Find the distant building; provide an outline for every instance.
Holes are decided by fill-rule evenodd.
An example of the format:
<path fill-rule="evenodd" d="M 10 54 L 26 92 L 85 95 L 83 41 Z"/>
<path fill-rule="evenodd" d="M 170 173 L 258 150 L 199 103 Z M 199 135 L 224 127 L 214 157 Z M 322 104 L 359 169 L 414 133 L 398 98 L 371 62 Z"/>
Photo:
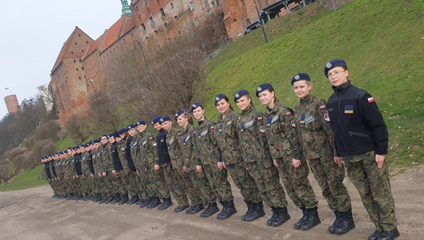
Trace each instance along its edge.
<path fill-rule="evenodd" d="M 9 114 L 13 113 L 17 113 L 19 109 L 19 105 L 17 97 L 15 94 L 11 94 L 13 95 L 9 95 L 4 98 L 7 109 Z"/>

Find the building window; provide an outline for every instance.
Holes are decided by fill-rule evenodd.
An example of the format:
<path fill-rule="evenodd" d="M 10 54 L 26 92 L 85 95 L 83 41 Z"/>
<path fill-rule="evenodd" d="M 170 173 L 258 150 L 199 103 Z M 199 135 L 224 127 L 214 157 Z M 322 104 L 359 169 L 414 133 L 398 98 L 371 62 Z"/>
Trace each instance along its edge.
<path fill-rule="evenodd" d="M 141 25 L 141 28 L 142 26 L 143 30 L 146 30 L 146 28 L 143 22 Z"/>
<path fill-rule="evenodd" d="M 193 1 L 192 1 L 188 4 L 190 4 L 190 10 L 193 11 L 195 9 Z"/>
<path fill-rule="evenodd" d="M 156 24 L 155 23 L 153 17 L 152 16 L 149 18 L 152 25 Z"/>
<path fill-rule="evenodd" d="M 198 18 L 196 18 L 194 19 L 196 27 L 199 27 L 200 23 L 199 25 L 199 21 Z"/>
<path fill-rule="evenodd" d="M 242 6 L 245 6 L 245 1 L 243 0 L 241 0 Z"/>
<path fill-rule="evenodd" d="M 161 8 L 160 11 L 162 16 L 165 16 L 165 13 L 163 8 Z"/>
<path fill-rule="evenodd" d="M 82 70 L 84 70 L 84 67 L 82 67 Z"/>
<path fill-rule="evenodd" d="M 208 13 L 209 18 L 211 21 L 213 17 L 210 9 L 209 8 Z"/>
<path fill-rule="evenodd" d="M 150 15 L 151 15 L 151 11 L 149 7 L 147 7 L 147 10 Z"/>
<path fill-rule="evenodd" d="M 140 22 L 142 20 L 141 15 L 138 15 Z"/>
<path fill-rule="evenodd" d="M 174 7 L 173 3 L 170 3 L 171 7 L 172 10 Z"/>
<path fill-rule="evenodd" d="M 71 51 L 71 54 L 73 54 L 73 51 Z"/>
<path fill-rule="evenodd" d="M 251 22 L 249 18 L 247 18 L 246 21 L 247 26 L 250 26 L 251 24 Z"/>
<path fill-rule="evenodd" d="M 84 50 L 80 50 L 83 52 L 84 52 Z"/>
<path fill-rule="evenodd" d="M 76 60 L 73 60 L 74 63 L 76 63 Z"/>
<path fill-rule="evenodd" d="M 78 34 L 79 37 L 82 35 Z"/>
<path fill-rule="evenodd" d="M 79 80 L 81 80 L 81 77 L 79 77 Z"/>
<path fill-rule="evenodd" d="M 217 6 L 221 6 L 222 5 L 221 0 L 217 0 Z"/>
<path fill-rule="evenodd" d="M 76 68 L 76 71 L 78 71 L 78 68 Z"/>
<path fill-rule="evenodd" d="M 90 42 L 86 41 L 87 44 Z"/>
<path fill-rule="evenodd" d="M 160 0 L 157 0 L 158 5 L 160 5 Z"/>
<path fill-rule="evenodd" d="M 76 41 L 75 44 L 76 45 L 77 45 Z"/>

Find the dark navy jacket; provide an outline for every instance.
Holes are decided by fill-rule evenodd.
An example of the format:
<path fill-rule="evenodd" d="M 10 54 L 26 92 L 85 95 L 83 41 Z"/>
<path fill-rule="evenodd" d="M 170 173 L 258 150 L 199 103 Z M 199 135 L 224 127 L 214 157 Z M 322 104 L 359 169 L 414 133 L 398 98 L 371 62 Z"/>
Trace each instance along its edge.
<path fill-rule="evenodd" d="M 135 165 L 131 155 L 131 149 L 130 145 L 132 138 L 133 137 L 129 136 L 128 139 L 123 139 L 126 141 L 125 144 L 125 157 L 127 161 L 127 164 L 130 170 L 134 172 L 136 171 Z"/>
<path fill-rule="evenodd" d="M 159 162 L 160 165 L 167 163 L 170 163 L 170 158 L 166 141 L 167 131 L 163 129 L 161 129 L 156 137 L 157 147 Z"/>
<path fill-rule="evenodd" d="M 116 141 L 112 146 L 112 152 L 111 150 L 113 164 L 116 171 L 120 171 L 123 170 L 123 167 L 118 154 L 118 150 L 117 148 L 118 146 Z"/>
<path fill-rule="evenodd" d="M 75 154 L 74 158 L 75 170 L 77 174 L 78 175 L 82 175 L 81 157 L 82 154 Z"/>

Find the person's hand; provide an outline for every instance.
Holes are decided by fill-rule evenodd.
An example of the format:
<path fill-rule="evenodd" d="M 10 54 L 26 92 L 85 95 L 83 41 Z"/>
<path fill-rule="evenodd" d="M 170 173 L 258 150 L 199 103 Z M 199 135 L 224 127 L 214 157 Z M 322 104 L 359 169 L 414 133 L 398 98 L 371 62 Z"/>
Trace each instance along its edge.
<path fill-rule="evenodd" d="M 203 170 L 202 165 L 198 165 L 196 166 L 197 172 L 202 173 L 203 173 Z"/>
<path fill-rule="evenodd" d="M 160 166 L 155 164 L 154 167 L 154 168 L 156 171 L 160 170 Z"/>
<path fill-rule="evenodd" d="M 381 155 L 377 154 L 375 156 L 375 161 L 376 159 L 378 169 L 381 169 L 384 163 L 385 159 L 385 155 Z"/>
<path fill-rule="evenodd" d="M 73 179 L 75 179 L 75 176 L 73 176 Z"/>
<path fill-rule="evenodd" d="M 223 164 L 223 162 L 217 162 L 217 166 L 219 170 L 223 170 L 224 169 Z"/>
<path fill-rule="evenodd" d="M 268 165 L 270 166 L 265 166 L 266 169 L 270 168 L 272 165 Z"/>
<path fill-rule="evenodd" d="M 89 175 L 94 179 L 94 175 L 92 174 Z"/>
<path fill-rule="evenodd" d="M 275 158 L 273 161 L 274 166 L 278 168 L 278 163 Z"/>
<path fill-rule="evenodd" d="M 138 169 L 136 172 L 137 176 L 140 176 Z"/>
<path fill-rule="evenodd" d="M 249 167 L 245 167 L 248 172 L 250 170 Z"/>
<path fill-rule="evenodd" d="M 116 170 L 112 170 L 112 174 L 116 176 L 118 175 Z"/>
<path fill-rule="evenodd" d="M 340 169 L 342 167 L 343 161 L 342 163 L 342 158 L 340 157 L 334 157 L 334 161 L 339 167 Z"/>
<path fill-rule="evenodd" d="M 98 171 L 98 176 L 101 177 L 102 177 L 101 173 L 99 172 Z"/>
<path fill-rule="evenodd" d="M 145 173 L 147 173 L 147 168 L 145 168 Z"/>
<path fill-rule="evenodd" d="M 292 161 L 292 165 L 296 168 L 300 167 L 301 165 L 301 161 L 297 159 L 293 159 Z"/>
<path fill-rule="evenodd" d="M 102 176 L 103 174 L 103 177 L 106 177 L 107 173 L 105 172 L 103 172 Z"/>
<path fill-rule="evenodd" d="M 183 166 L 183 171 L 188 174 L 190 172 L 188 168 L 185 166 Z"/>

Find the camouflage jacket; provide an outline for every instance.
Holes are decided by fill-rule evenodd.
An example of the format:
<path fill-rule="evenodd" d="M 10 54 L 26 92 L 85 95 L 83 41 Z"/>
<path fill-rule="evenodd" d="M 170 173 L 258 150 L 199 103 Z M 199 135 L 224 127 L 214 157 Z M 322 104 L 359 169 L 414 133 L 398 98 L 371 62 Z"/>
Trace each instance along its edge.
<path fill-rule="evenodd" d="M 240 151 L 239 140 L 239 133 L 236 125 L 237 121 L 240 116 L 240 114 L 230 109 L 225 118 L 222 118 L 222 115 L 217 118 L 217 123 L 214 130 L 214 136 L 216 140 L 220 150 L 222 156 L 222 160 L 226 165 L 233 164 L 244 162 Z"/>
<path fill-rule="evenodd" d="M 67 166 L 68 174 L 71 174 L 69 175 L 67 176 L 70 177 L 77 175 L 76 173 L 75 166 L 75 160 L 74 156 L 70 155 L 68 155 L 67 160 L 70 163 Z"/>
<path fill-rule="evenodd" d="M 283 105 L 278 101 L 277 101 L 272 109 L 267 108 L 264 113 L 266 117 L 266 137 L 268 142 L 270 154 L 272 159 L 278 159 L 291 154 L 294 159 L 300 159 L 302 149 L 297 137 L 295 121 L 292 110 Z"/>
<path fill-rule="evenodd" d="M 122 165 L 124 173 L 126 174 L 130 174 L 132 172 L 129 167 L 127 163 L 127 161 L 125 155 L 125 151 L 127 147 L 126 146 L 126 139 L 124 139 L 117 143 L 117 147 L 118 155 Z M 134 146 L 134 149 L 138 148 L 136 147 L 138 146 Z M 137 144 L 137 142 L 134 143 Z M 130 150 L 133 151 L 133 149 Z"/>
<path fill-rule="evenodd" d="M 153 168 L 155 164 L 156 165 L 159 165 L 159 159 L 157 153 L 157 143 L 155 138 L 152 134 L 148 133 L 144 130 L 140 135 L 140 158 L 141 160 L 139 166 L 143 168 Z M 138 168 L 137 164 L 136 167 Z"/>
<path fill-rule="evenodd" d="M 101 162 L 101 152 L 100 147 L 97 149 L 93 149 L 92 152 L 92 158 L 95 174 L 95 175 L 100 172 L 101 172 L 100 168 Z"/>
<path fill-rule="evenodd" d="M 249 106 L 248 108 L 243 111 L 241 115 L 237 124 L 240 134 L 239 143 L 244 162 L 256 162 L 265 166 L 270 166 L 273 164 L 269 153 L 267 140 L 265 134 L 265 128 L 264 117 L 262 113 L 253 108 Z"/>
<path fill-rule="evenodd" d="M 63 159 L 57 159 L 59 160 L 55 160 L 55 168 L 57 176 L 57 177 L 61 177 L 62 179 L 63 175 L 62 160 Z"/>
<path fill-rule="evenodd" d="M 295 117 L 300 137 L 300 141 L 303 147 L 304 155 L 309 159 L 319 158 L 331 154 L 338 157 L 334 143 L 334 134 L 331 125 L 325 101 L 312 95 L 310 95 L 299 101 L 295 108 Z"/>
<path fill-rule="evenodd" d="M 89 167 L 89 154 L 88 152 L 84 152 L 81 157 L 81 162 L 82 174 L 85 176 L 90 176 L 91 173 Z"/>
<path fill-rule="evenodd" d="M 214 136 L 214 129 L 216 124 L 205 117 L 203 122 L 199 125 L 195 127 L 194 135 L 196 135 L 194 139 L 197 152 L 195 156 L 194 162 L 195 160 L 199 166 L 201 164 L 204 165 L 216 165 L 217 161 L 221 161 L 221 154 L 218 145 Z"/>
<path fill-rule="evenodd" d="M 103 147 L 101 151 L 101 162 L 100 167 L 102 172 L 109 172 L 115 169 L 114 168 L 114 167 L 111 155 L 112 147 L 113 146 L 109 143 L 104 146 Z"/>
<path fill-rule="evenodd" d="M 135 165 L 137 166 L 138 165 L 136 164 L 141 162 L 141 155 L 140 146 L 142 142 L 141 143 L 141 138 L 140 134 L 137 133 L 132 139 L 130 143 L 131 151 L 131 155 Z M 125 152 L 122 153 L 125 154 Z M 121 155 L 120 156 L 121 158 Z"/>
<path fill-rule="evenodd" d="M 188 124 L 185 129 L 183 129 L 178 137 L 179 143 L 183 154 L 184 166 L 189 169 L 196 169 L 196 165 L 199 163 L 194 160 L 194 158 L 197 153 L 194 140 L 195 134 L 195 129 L 193 125 L 189 124 Z"/>
<path fill-rule="evenodd" d="M 170 156 L 172 167 L 174 169 L 182 169 L 184 164 L 183 155 L 180 144 L 179 145 L 180 138 L 179 140 L 180 132 L 180 131 L 176 129 L 172 128 L 168 134 L 166 140 L 167 145 L 168 149 L 168 152 Z"/>

